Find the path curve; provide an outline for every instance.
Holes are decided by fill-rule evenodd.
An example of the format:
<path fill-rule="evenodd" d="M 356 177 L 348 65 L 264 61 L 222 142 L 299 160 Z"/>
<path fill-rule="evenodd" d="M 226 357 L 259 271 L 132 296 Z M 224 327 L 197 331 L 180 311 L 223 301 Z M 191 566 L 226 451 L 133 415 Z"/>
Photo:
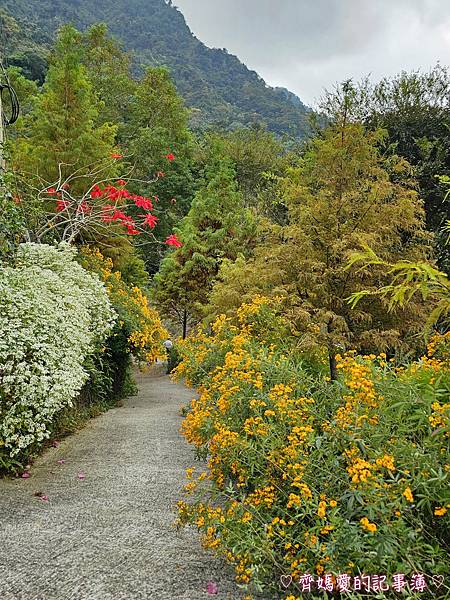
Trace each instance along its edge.
<path fill-rule="evenodd" d="M 185 469 L 193 464 L 193 451 L 179 434 L 181 421 L 180 410 L 192 397 L 191 391 L 157 372 L 146 376 L 138 376 L 139 395 L 126 400 L 123 406 L 113 409 L 92 421 L 80 432 L 63 440 L 58 448 L 51 448 L 34 463 L 29 479 L 0 480 L 0 600 L 199 600 L 210 598 L 238 600 L 244 595 L 233 582 L 233 574 L 228 567 L 201 548 L 197 533 L 186 527 L 178 533 L 173 526 L 175 518 L 175 505 L 185 481 Z M 217 583 L 219 594 L 210 596 L 206 588 L 208 581 Z M 48 503 L 34 496 L 35 491 L 48 495 Z M 84 481 L 76 477 L 81 471 L 87 476 Z M 56 462 L 61 459 L 66 461 L 62 466 Z"/>

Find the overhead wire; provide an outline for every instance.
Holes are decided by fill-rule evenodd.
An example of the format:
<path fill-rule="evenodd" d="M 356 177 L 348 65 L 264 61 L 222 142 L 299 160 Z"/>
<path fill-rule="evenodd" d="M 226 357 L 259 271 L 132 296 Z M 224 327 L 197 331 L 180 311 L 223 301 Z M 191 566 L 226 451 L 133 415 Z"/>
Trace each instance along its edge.
<path fill-rule="evenodd" d="M 5 127 L 16 122 L 19 117 L 20 106 L 16 91 L 11 84 L 7 71 L 2 60 L 3 57 L 0 54 L 0 91 L 2 111 L 1 118 Z M 7 34 L 2 19 L 0 19 L 0 35 L 3 48 L 7 48 Z M 9 108 L 7 117 L 5 110 L 6 104 Z"/>
<path fill-rule="evenodd" d="M 3 81 L 0 81 L 0 92 L 2 103 L 1 103 L 4 108 L 6 101 L 4 97 L 4 92 L 6 91 L 9 97 L 8 102 L 10 109 L 9 116 L 7 116 L 3 107 L 2 113 L 4 114 L 1 115 L 6 126 L 14 123 L 19 118 L 20 107 L 19 100 L 16 92 L 12 86 L 9 79 L 8 74 L 2 62 L 0 60 L 0 65 Z"/>

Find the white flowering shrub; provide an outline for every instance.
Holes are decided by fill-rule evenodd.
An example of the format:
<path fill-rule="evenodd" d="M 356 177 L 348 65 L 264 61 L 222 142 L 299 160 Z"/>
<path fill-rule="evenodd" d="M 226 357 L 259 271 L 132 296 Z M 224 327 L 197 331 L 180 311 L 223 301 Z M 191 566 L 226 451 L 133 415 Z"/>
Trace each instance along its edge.
<path fill-rule="evenodd" d="M 57 247 L 27 243 L 19 246 L 14 267 L 0 267 L 0 454 L 14 457 L 30 446 L 49 437 L 51 424 L 57 412 L 70 405 L 87 380 L 89 375 L 83 366 L 87 357 L 97 351 L 112 329 L 116 318 L 103 283 L 94 275 L 88 272 L 75 261 L 77 251 L 65 243 Z"/>

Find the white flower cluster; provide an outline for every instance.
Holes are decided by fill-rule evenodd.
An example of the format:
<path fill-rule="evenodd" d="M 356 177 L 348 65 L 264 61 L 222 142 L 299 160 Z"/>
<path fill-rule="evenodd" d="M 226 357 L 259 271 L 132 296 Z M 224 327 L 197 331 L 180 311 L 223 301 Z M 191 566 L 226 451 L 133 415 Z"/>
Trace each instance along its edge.
<path fill-rule="evenodd" d="M 0 267 L 0 444 L 13 456 L 32 444 L 49 437 L 49 426 L 58 411 L 71 404 L 88 378 L 83 365 L 87 356 L 96 351 L 111 331 L 116 318 L 103 283 L 94 275 L 88 272 L 75 261 L 76 249 L 62 243 L 58 247 L 28 243 L 19 245 L 15 267 Z"/>

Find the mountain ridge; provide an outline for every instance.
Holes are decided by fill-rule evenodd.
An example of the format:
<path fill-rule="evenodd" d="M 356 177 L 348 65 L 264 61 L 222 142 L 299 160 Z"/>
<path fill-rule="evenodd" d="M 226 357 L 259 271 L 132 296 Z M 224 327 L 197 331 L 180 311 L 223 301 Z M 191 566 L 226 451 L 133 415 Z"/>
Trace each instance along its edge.
<path fill-rule="evenodd" d="M 111 34 L 123 44 L 125 49 L 133 54 L 136 68 L 141 69 L 146 66 L 164 65 L 169 68 L 179 91 L 189 108 L 193 109 L 193 124 L 198 127 L 218 126 L 230 129 L 260 123 L 278 135 L 287 134 L 302 138 L 308 130 L 307 116 L 310 111 L 295 94 L 283 88 L 271 88 L 256 72 L 251 70 L 234 55 L 223 49 L 208 47 L 191 32 L 181 11 L 166 0 L 98 0 L 94 4 L 87 0 L 2 0 L 0 19 L 2 27 L 2 40 L 10 64 L 21 66 L 29 76 L 40 79 L 45 68 L 46 56 L 58 27 L 68 22 L 82 30 L 97 22 L 105 22 Z"/>

